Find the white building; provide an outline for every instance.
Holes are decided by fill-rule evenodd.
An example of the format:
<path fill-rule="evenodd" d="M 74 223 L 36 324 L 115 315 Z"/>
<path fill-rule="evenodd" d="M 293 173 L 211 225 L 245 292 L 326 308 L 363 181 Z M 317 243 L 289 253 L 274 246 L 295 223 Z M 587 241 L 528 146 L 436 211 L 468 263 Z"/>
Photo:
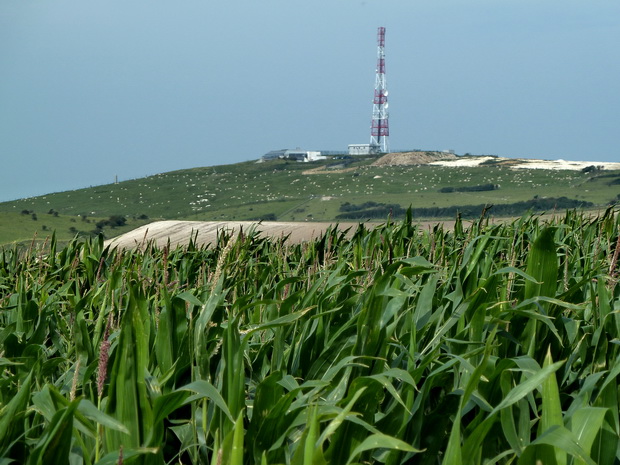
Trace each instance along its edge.
<path fill-rule="evenodd" d="M 349 155 L 367 155 L 372 154 L 379 153 L 379 146 L 368 144 L 352 144 L 348 145 Z"/>
<path fill-rule="evenodd" d="M 284 149 L 271 151 L 261 157 L 263 161 L 272 160 L 277 158 L 295 160 L 301 162 L 310 162 L 323 160 L 327 157 L 322 156 L 320 151 L 306 151 L 298 148 L 293 150 L 289 149 Z"/>

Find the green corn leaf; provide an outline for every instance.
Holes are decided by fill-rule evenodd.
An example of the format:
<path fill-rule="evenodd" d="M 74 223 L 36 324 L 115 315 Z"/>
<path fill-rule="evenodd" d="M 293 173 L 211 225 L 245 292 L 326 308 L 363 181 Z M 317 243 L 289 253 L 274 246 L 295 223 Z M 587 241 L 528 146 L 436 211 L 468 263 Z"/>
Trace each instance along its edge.
<path fill-rule="evenodd" d="M 577 442 L 586 454 L 590 454 L 596 437 L 599 433 L 602 427 L 607 409 L 598 407 L 582 407 L 573 413 L 571 420 L 571 430 L 574 435 Z M 576 457 L 574 465 L 584 465 L 586 462 L 582 459 Z"/>
<path fill-rule="evenodd" d="M 595 406 L 608 409 L 606 413 L 602 429 L 600 430 L 595 439 L 591 454 L 594 459 L 600 463 L 612 463 L 615 459 L 617 452 L 619 434 L 618 429 L 619 404 L 618 399 L 618 386 L 615 378 L 604 386 L 595 401 Z"/>
<path fill-rule="evenodd" d="M 463 458 L 464 452 L 468 450 L 465 454 L 465 464 L 473 458 L 466 453 L 473 454 L 478 446 L 491 424 L 491 416 L 477 428 L 465 444 L 461 446 L 461 418 L 464 407 L 473 393 L 480 379 L 484 364 L 481 364 L 474 370 L 467 383 L 459 403 L 446 448 L 446 459 L 450 464 L 460 465 L 464 463 Z"/>
<path fill-rule="evenodd" d="M 347 405 L 328 425 L 320 436 L 316 444 L 316 447 L 322 449 L 324 443 L 340 426 L 349 414 L 355 403 L 363 393 L 366 389 L 366 387 L 362 387 L 356 391 L 352 398 Z"/>
<path fill-rule="evenodd" d="M 28 463 L 30 465 L 45 465 L 51 463 L 68 463 L 72 440 L 73 420 L 73 415 L 78 405 L 79 400 L 74 400 L 67 407 L 57 411 L 50 422 L 45 429 L 40 439 L 31 452 Z"/>
<path fill-rule="evenodd" d="M 605 378 L 605 379 L 600 387 L 599 395 L 604 392 L 609 384 L 612 383 L 612 386 L 617 383 L 616 379 L 620 372 L 620 355 L 619 354 L 612 363 L 611 361 L 612 367 L 610 371 Z"/>
<path fill-rule="evenodd" d="M 111 372 L 110 387 L 108 393 L 107 413 L 125 426 L 130 434 L 123 433 L 115 429 L 106 428 L 106 442 L 110 450 L 116 450 L 122 445 L 129 448 L 139 448 L 154 425 L 151 400 L 147 391 L 145 378 L 148 372 L 148 346 L 149 336 L 147 326 L 148 319 L 146 307 L 147 303 L 138 286 L 134 285 L 131 289 L 131 293 L 126 312 L 121 321 L 120 339 L 114 355 L 115 359 Z"/>
<path fill-rule="evenodd" d="M 578 443 L 572 432 L 562 426 L 554 425 L 548 429 L 525 449 L 519 460 L 519 464 L 536 464 L 538 459 L 542 464 L 553 463 L 559 464 L 553 452 L 555 450 L 561 450 L 579 459 L 588 465 L 597 465 Z M 545 448 L 544 446 L 551 446 L 552 449 Z"/>
<path fill-rule="evenodd" d="M 205 380 L 197 380 L 178 389 L 197 393 L 184 401 L 186 404 L 191 403 L 197 400 L 205 398 L 211 399 L 222 411 L 231 422 L 235 424 L 235 421 L 231 414 L 225 401 L 220 393 L 212 384 Z"/>
<path fill-rule="evenodd" d="M 0 357 L 0 367 L 5 366 L 19 366 L 23 365 L 23 363 L 17 362 L 15 362 L 3 357 Z"/>
<path fill-rule="evenodd" d="M 463 460 L 461 446 L 461 423 L 460 418 L 461 410 L 460 407 L 452 427 L 445 452 L 445 462 L 454 465 L 463 465 Z"/>
<path fill-rule="evenodd" d="M 273 422 L 269 421 L 269 416 L 277 405 L 284 395 L 284 389 L 279 383 L 282 378 L 281 372 L 275 372 L 270 375 L 261 382 L 256 388 L 256 392 L 252 408 L 252 416 L 248 431 L 248 436 L 258 439 L 262 428 L 264 427 L 273 427 Z M 260 456 L 263 451 L 252 442 L 247 444 L 250 450 L 254 449 L 253 454 L 254 460 L 258 461 Z"/>
<path fill-rule="evenodd" d="M 243 465 L 244 449 L 244 440 L 243 417 L 243 412 L 241 412 L 238 417 L 235 423 L 232 445 L 232 449 L 230 457 L 230 465 Z"/>
<path fill-rule="evenodd" d="M 384 373 L 373 375 L 366 377 L 366 379 L 371 379 L 376 381 L 383 386 L 404 409 L 408 411 L 408 409 L 401 397 L 399 393 L 392 383 L 390 382 L 389 377 Z"/>
<path fill-rule="evenodd" d="M 32 405 L 47 421 L 51 421 L 51 420 L 56 413 L 59 407 L 55 401 L 51 391 L 55 389 L 54 387 L 49 385 L 45 385 L 40 391 L 33 394 L 32 397 Z M 64 400 L 64 397 L 61 398 Z"/>
<path fill-rule="evenodd" d="M 510 267 L 503 267 L 494 272 L 491 276 L 506 274 L 510 274 L 511 273 L 523 277 L 526 281 L 530 281 L 535 284 L 543 284 L 533 279 L 535 278 L 528 274 L 520 268 Z"/>
<path fill-rule="evenodd" d="M 298 388 L 281 396 L 274 405 L 272 405 L 267 415 L 263 420 L 259 430 L 256 432 L 256 425 L 249 425 L 254 428 L 251 432 L 253 440 L 253 444 L 247 446 L 254 448 L 254 451 L 269 450 L 273 449 L 277 444 L 281 444 L 286 438 L 286 432 L 293 427 L 294 421 L 299 418 L 300 413 L 306 408 L 306 403 L 300 400 L 297 405 L 293 406 L 293 402 L 298 395 L 301 389 Z"/>
<path fill-rule="evenodd" d="M 123 447 L 122 451 L 123 463 L 133 464 L 140 458 L 148 458 L 159 453 L 159 448 L 127 448 Z M 98 465 L 117 465 L 119 462 L 120 453 L 119 455 L 120 448 L 119 451 L 110 452 L 95 464 Z"/>
<path fill-rule="evenodd" d="M 556 228 L 552 227 L 548 227 L 542 230 L 534 242 L 528 255 L 526 271 L 527 275 L 532 277 L 532 280 L 526 280 L 525 285 L 525 300 L 538 296 L 554 297 L 556 293 L 558 269 L 556 247 L 554 239 Z"/>
<path fill-rule="evenodd" d="M 542 384 L 542 406 L 541 427 L 543 432 L 554 425 L 563 426 L 562 413 L 559 394 L 559 390 L 554 372 L 546 377 Z M 553 362 L 550 349 L 549 347 L 544 361 L 543 368 L 550 366 Z"/>
<path fill-rule="evenodd" d="M 293 323 L 303 317 L 307 313 L 313 309 L 313 307 L 310 307 L 298 312 L 297 312 L 280 317 L 268 322 L 249 328 L 247 331 L 245 340 L 247 340 L 247 336 L 253 333 L 258 331 L 277 327 Z"/>
<path fill-rule="evenodd" d="M 402 440 L 383 434 L 373 434 L 368 437 L 353 450 L 347 462 L 349 465 L 361 453 L 368 450 L 379 449 L 392 449 L 407 452 L 414 452 L 418 453 L 423 451 L 415 448 Z"/>
<path fill-rule="evenodd" d="M 512 405 L 500 410 L 500 420 L 503 432 L 506 439 L 513 450 L 519 455 L 522 453 L 522 449 L 529 441 L 529 435 L 525 437 L 517 432 L 517 425 L 514 417 Z M 505 370 L 500 374 L 500 384 L 503 395 L 507 395 L 512 388 L 511 382 L 512 380 L 512 372 Z M 524 416 L 528 413 L 526 410 L 521 410 L 521 415 Z"/>
<path fill-rule="evenodd" d="M 542 433 L 555 426 L 563 426 L 562 413 L 558 386 L 555 373 L 551 373 L 544 380 L 542 384 L 542 412 L 540 425 L 540 429 Z M 558 465 L 566 465 L 566 454 L 563 449 L 554 447 L 555 458 Z M 548 348 L 544 362 L 543 369 L 550 366 L 553 362 L 550 348 Z"/>
<path fill-rule="evenodd" d="M 164 423 L 168 416 L 185 404 L 185 401 L 189 395 L 187 391 L 179 390 L 164 394 L 155 398 L 153 402 L 153 423 L 146 433 L 144 441 L 144 445 L 150 447 L 156 447 L 162 444 L 165 436 Z"/>
<path fill-rule="evenodd" d="M 78 406 L 77 410 L 86 417 L 107 428 L 127 434 L 129 434 L 129 430 L 121 422 L 99 410 L 92 402 L 86 399 L 81 399 Z"/>
<path fill-rule="evenodd" d="M 420 292 L 413 315 L 413 320 L 415 324 L 415 329 L 418 331 L 422 329 L 427 323 L 431 316 L 433 308 L 433 299 L 435 295 L 438 281 L 440 276 L 436 274 L 431 276 Z"/>
<path fill-rule="evenodd" d="M 544 367 L 523 381 L 512 389 L 493 410 L 492 414 L 499 412 L 502 409 L 514 404 L 538 387 L 542 385 L 543 381 L 554 373 L 563 365 L 564 361 L 559 361 Z"/>
<path fill-rule="evenodd" d="M 233 417 L 239 417 L 243 408 L 245 371 L 242 344 L 240 338 L 239 323 L 238 318 L 234 318 L 224 330 L 222 338 L 222 354 L 224 362 L 223 379 L 222 385 L 223 396 Z M 222 431 L 227 431 L 225 426 Z"/>
<path fill-rule="evenodd" d="M 553 305 L 567 309 L 572 310 L 583 311 L 585 305 L 578 304 L 574 304 L 563 301 L 559 299 L 542 295 L 538 295 L 522 301 L 514 308 L 517 310 L 531 307 L 535 304 L 544 304 Z"/>
<path fill-rule="evenodd" d="M 155 340 L 155 353 L 162 372 L 167 372 L 173 368 L 175 357 L 175 347 L 174 334 L 176 330 L 175 311 L 167 289 L 165 286 L 162 292 L 163 296 L 163 306 L 159 316 L 159 325 Z"/>
<path fill-rule="evenodd" d="M 319 420 L 316 406 L 311 408 L 308 420 L 309 426 L 304 448 L 303 461 L 303 465 L 320 465 L 325 463 L 325 460 L 323 456 L 323 451 L 321 447 L 316 447 L 316 445 L 320 428 Z"/>
<path fill-rule="evenodd" d="M 175 295 L 175 298 L 177 298 L 189 303 L 197 307 L 201 307 L 203 306 L 203 302 L 202 302 L 192 293 L 188 291 L 186 291 Z"/>
<path fill-rule="evenodd" d="M 33 373 L 31 371 L 24 380 L 20 388 L 16 394 L 2 410 L 2 415 L 0 419 L 0 454 L 5 455 L 12 441 L 22 433 L 23 429 L 23 423 L 19 423 L 19 419 L 25 412 L 31 392 L 31 382 Z"/>

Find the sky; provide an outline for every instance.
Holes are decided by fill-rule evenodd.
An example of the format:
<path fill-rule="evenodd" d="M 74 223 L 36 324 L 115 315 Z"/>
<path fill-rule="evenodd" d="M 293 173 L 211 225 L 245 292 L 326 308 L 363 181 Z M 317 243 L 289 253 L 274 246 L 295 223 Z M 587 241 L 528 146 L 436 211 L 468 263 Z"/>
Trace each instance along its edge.
<path fill-rule="evenodd" d="M 0 201 L 105 184 L 179 169 L 226 164 L 257 159 L 270 150 L 299 147 L 308 150 L 346 150 L 349 143 L 369 143 L 377 55 L 376 28 L 386 27 L 385 57 L 390 119 L 390 149 L 455 150 L 457 154 L 491 154 L 512 157 L 620 162 L 620 2 L 616 0 L 240 0 L 91 0 L 1 0 L 0 11 Z"/>

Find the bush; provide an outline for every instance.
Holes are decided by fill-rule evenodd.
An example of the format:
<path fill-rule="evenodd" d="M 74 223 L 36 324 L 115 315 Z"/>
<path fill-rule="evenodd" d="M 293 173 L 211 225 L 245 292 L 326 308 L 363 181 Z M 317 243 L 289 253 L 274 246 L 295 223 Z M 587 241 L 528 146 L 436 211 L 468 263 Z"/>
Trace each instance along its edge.
<path fill-rule="evenodd" d="M 458 215 L 464 218 L 477 218 L 484 210 L 490 210 L 494 214 L 500 216 L 518 216 L 530 211 L 543 211 L 590 207 L 594 206 L 592 202 L 570 199 L 566 197 L 552 198 L 537 198 L 526 201 L 521 201 L 508 204 L 499 204 L 491 206 L 487 204 L 471 205 L 461 205 L 446 207 L 424 207 L 420 208 L 412 207 L 412 213 L 414 217 L 433 218 L 452 218 Z M 353 219 L 357 220 L 368 219 L 384 219 L 390 215 L 394 217 L 403 217 L 406 211 L 399 205 L 387 205 L 368 202 L 362 205 L 374 204 L 371 208 L 363 209 L 355 205 L 340 206 L 343 213 L 336 215 L 336 219 Z"/>
<path fill-rule="evenodd" d="M 497 190 L 500 186 L 496 184 L 484 184 L 482 185 L 471 186 L 451 187 L 444 187 L 438 190 L 441 193 L 464 192 L 477 192 Z"/>
<path fill-rule="evenodd" d="M 275 213 L 266 213 L 268 214 L 261 215 L 257 217 L 251 219 L 251 220 L 258 221 L 276 221 L 277 219 L 277 217 Z"/>
<path fill-rule="evenodd" d="M 399 204 L 386 204 L 370 201 L 359 205 L 355 205 L 348 202 L 343 203 L 340 208 L 340 212 L 345 212 L 335 217 L 338 219 L 381 219 L 390 216 L 400 216 L 404 215 L 405 211 Z"/>
<path fill-rule="evenodd" d="M 582 173 L 588 173 L 600 171 L 602 168 L 601 166 L 589 165 L 581 170 Z"/>
<path fill-rule="evenodd" d="M 95 224 L 97 233 L 101 232 L 104 227 L 108 226 L 113 228 L 126 225 L 126 218 L 121 215 L 112 215 L 106 220 L 100 220 Z"/>
<path fill-rule="evenodd" d="M 126 219 L 124 216 L 120 215 L 111 215 L 107 221 L 107 224 L 113 228 L 122 226 L 126 225 Z"/>
<path fill-rule="evenodd" d="M 247 221 L 276 221 L 278 216 L 274 213 L 265 213 L 267 214 L 262 214 L 257 216 L 248 218 Z"/>

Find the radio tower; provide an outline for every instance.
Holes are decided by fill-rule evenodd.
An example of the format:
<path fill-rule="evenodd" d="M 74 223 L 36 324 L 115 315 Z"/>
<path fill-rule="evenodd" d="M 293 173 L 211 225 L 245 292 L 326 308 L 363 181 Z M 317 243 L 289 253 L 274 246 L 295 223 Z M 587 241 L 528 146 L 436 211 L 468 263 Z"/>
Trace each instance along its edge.
<path fill-rule="evenodd" d="M 371 128 L 370 151 L 374 153 L 382 152 L 386 154 L 389 150 L 388 138 L 389 134 L 389 127 L 388 100 L 387 102 L 388 93 L 386 85 L 385 70 L 385 27 L 379 27 L 377 34 L 378 51 L 375 87 L 374 94 L 372 119 Z"/>

